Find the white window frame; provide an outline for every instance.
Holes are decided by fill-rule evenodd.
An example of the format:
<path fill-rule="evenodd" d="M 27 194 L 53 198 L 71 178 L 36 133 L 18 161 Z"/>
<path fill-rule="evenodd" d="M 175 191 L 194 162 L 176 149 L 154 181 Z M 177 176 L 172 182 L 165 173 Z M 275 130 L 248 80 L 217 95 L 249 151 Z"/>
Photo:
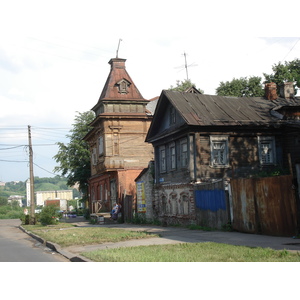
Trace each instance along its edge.
<path fill-rule="evenodd" d="M 227 136 L 210 136 L 210 140 L 211 160 L 211 167 L 216 167 L 220 168 L 225 167 L 229 167 L 229 154 L 228 141 L 229 137 Z"/>
<path fill-rule="evenodd" d="M 259 160 L 261 165 L 274 165 L 276 162 L 276 153 L 275 140 L 274 136 L 258 136 L 258 146 Z"/>

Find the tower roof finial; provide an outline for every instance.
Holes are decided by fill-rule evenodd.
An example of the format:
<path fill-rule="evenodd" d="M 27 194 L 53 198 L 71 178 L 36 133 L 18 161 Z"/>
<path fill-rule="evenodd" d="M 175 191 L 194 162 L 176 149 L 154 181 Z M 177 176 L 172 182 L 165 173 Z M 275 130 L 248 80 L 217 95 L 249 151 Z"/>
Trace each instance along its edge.
<path fill-rule="evenodd" d="M 120 43 L 122 40 L 123 39 L 119 39 L 118 47 L 116 53 L 116 58 L 118 58 L 118 53 L 120 45 Z"/>

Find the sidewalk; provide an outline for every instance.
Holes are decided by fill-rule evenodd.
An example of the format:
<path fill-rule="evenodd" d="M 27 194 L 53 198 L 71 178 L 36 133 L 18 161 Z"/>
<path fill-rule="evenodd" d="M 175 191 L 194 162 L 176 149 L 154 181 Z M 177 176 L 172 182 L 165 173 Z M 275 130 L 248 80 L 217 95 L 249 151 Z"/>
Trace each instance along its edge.
<path fill-rule="evenodd" d="M 194 230 L 178 227 L 166 227 L 145 225 L 123 224 L 113 223 L 115 224 L 92 225 L 83 218 L 77 218 L 75 219 L 69 219 L 67 223 L 72 223 L 80 228 L 81 227 L 98 227 L 117 228 L 134 231 L 144 231 L 155 234 L 159 234 L 161 236 L 145 239 L 140 239 L 114 243 L 109 243 L 83 246 L 79 245 L 71 246 L 63 248 L 53 243 L 48 243 L 47 246 L 59 252 L 70 260 L 73 261 L 90 261 L 80 255 L 81 252 L 113 248 L 141 246 L 165 244 L 210 242 L 223 243 L 234 245 L 239 245 L 251 247 L 256 247 L 269 248 L 277 250 L 289 250 L 295 252 L 300 252 L 300 239 L 294 239 L 291 237 L 278 237 L 244 233 L 236 232 L 208 231 Z"/>

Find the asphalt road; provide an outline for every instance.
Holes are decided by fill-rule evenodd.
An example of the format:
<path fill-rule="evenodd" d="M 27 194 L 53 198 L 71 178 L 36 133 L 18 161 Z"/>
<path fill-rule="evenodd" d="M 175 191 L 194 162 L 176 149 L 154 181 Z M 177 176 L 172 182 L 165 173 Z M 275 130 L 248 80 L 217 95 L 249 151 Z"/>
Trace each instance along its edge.
<path fill-rule="evenodd" d="M 19 229 L 18 227 L 22 222 L 19 220 L 0 220 L 0 262 L 69 262 L 69 260 L 60 254 L 52 251 L 51 249 L 40 243 Z"/>

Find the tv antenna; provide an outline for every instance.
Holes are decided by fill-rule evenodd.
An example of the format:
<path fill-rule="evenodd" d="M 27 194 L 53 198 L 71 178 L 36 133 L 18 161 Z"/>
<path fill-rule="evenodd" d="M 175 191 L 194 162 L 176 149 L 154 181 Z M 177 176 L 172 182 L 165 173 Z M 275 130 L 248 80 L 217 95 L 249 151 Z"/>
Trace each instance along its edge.
<path fill-rule="evenodd" d="M 116 53 L 116 58 L 118 58 L 118 54 L 120 45 L 120 43 L 122 40 L 123 39 L 119 39 L 118 46 Z"/>
<path fill-rule="evenodd" d="M 186 59 L 187 53 L 184 52 L 182 55 L 183 55 L 185 60 L 185 64 L 179 67 L 175 67 L 177 68 L 181 68 L 181 70 L 180 71 L 184 69 L 185 67 L 186 73 L 187 81 L 189 80 L 188 73 L 188 68 L 191 67 L 197 66 L 197 64 L 193 63 L 189 65 L 187 63 L 187 57 Z"/>

